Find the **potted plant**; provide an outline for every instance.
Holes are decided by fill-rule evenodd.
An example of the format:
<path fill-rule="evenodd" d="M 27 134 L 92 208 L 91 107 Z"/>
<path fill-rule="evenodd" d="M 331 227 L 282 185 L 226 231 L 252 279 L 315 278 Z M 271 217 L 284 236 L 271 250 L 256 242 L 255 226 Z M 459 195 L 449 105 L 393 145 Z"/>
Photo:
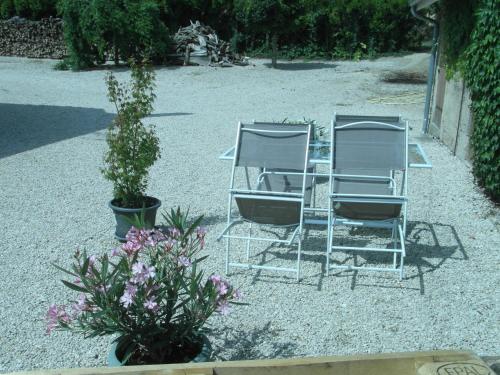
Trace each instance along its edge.
<path fill-rule="evenodd" d="M 206 341 L 203 335 L 207 319 L 215 312 L 225 315 L 229 312 L 229 303 L 235 303 L 241 297 L 239 291 L 218 275 L 213 274 L 206 279 L 198 264 L 208 256 L 197 257 L 205 242 L 205 229 L 199 226 L 201 217 L 188 226 L 186 216 L 178 209 L 167 216 L 170 227 L 162 230 L 131 227 L 127 235 L 127 241 L 109 255 L 89 256 L 84 252 L 75 252 L 73 264 L 69 270 L 56 266 L 60 270 L 71 276 L 71 281 L 63 280 L 64 285 L 80 294 L 68 305 L 51 305 L 47 314 L 47 332 L 57 329 L 82 333 L 87 337 L 107 335 L 116 335 L 110 358 L 119 364 L 135 365 L 189 362 L 200 354 Z"/>
<path fill-rule="evenodd" d="M 116 228 L 115 235 L 118 240 L 125 241 L 125 237 L 131 225 L 129 219 L 140 213 L 143 208 L 145 212 L 146 228 L 152 228 L 155 223 L 157 210 L 162 203 L 159 199 L 151 197 L 145 195 L 148 181 L 149 169 L 160 156 L 159 141 L 152 126 L 146 127 L 141 120 L 152 113 L 155 96 L 154 91 L 154 72 L 144 64 L 137 64 L 131 61 L 131 83 L 119 83 L 115 76 L 110 72 L 106 77 L 109 101 L 115 105 L 117 114 L 108 128 L 107 141 L 109 148 L 104 158 L 105 166 L 101 170 L 105 178 L 113 183 L 114 198 L 108 203 L 116 218 Z"/>

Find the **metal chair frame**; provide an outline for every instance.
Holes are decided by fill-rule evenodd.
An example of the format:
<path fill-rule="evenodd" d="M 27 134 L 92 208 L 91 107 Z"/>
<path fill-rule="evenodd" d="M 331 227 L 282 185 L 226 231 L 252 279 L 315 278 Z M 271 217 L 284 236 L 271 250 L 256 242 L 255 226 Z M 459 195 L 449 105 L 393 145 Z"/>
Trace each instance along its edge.
<path fill-rule="evenodd" d="M 229 273 L 230 267 L 292 272 L 296 273 L 297 282 L 300 280 L 300 266 L 302 243 L 302 234 L 304 223 L 304 194 L 306 187 L 307 172 L 309 156 L 309 145 L 311 130 L 310 125 L 303 125 L 307 127 L 307 131 L 298 130 L 294 130 L 290 127 L 283 127 L 283 129 L 277 130 L 252 129 L 246 126 L 242 128 L 242 123 L 239 121 L 238 126 L 235 149 L 235 156 L 233 161 L 229 189 L 228 208 L 227 215 L 228 217 L 226 226 L 216 240 L 226 239 L 225 264 L 225 273 Z M 235 173 L 238 163 L 240 148 L 240 137 L 242 131 L 248 131 L 257 133 L 274 134 L 286 133 L 289 134 L 307 134 L 307 141 L 305 147 L 304 167 L 302 172 L 287 172 L 267 171 L 265 167 L 261 168 L 257 180 L 257 188 L 266 174 L 302 175 L 302 189 L 300 193 L 265 191 L 251 188 L 247 165 L 245 171 L 247 185 L 247 189 L 239 189 L 235 188 Z M 262 200 L 296 202 L 300 202 L 300 220 L 298 224 L 284 225 L 258 224 L 263 226 L 266 225 L 274 227 L 295 227 L 290 239 L 284 240 L 274 238 L 256 237 L 252 236 L 252 227 L 254 222 L 246 220 L 240 216 L 236 217 L 232 217 L 232 206 L 235 198 L 256 198 Z M 297 262 L 295 268 L 260 265 L 254 265 L 249 262 L 250 254 L 250 241 L 260 241 L 285 244 L 291 247 L 295 242 L 297 245 Z M 246 257 L 247 263 L 238 263 L 230 261 L 230 240 L 247 240 L 246 253 Z M 231 230 L 236 224 L 249 223 L 248 236 L 239 236 L 231 234 Z"/>
<path fill-rule="evenodd" d="M 332 150 L 330 158 L 329 198 L 328 217 L 328 235 L 326 257 L 326 274 L 329 274 L 330 269 L 357 270 L 397 272 L 401 281 L 404 276 L 404 258 L 406 254 L 405 241 L 406 233 L 407 199 L 408 138 L 408 121 L 403 122 L 400 118 L 384 118 L 368 116 L 356 116 L 353 122 L 337 126 L 337 117 L 335 113 L 331 123 L 331 146 L 335 145 L 334 141 L 336 130 L 366 123 L 374 124 L 396 130 L 405 132 L 405 165 L 400 192 L 397 192 L 394 170 L 390 170 L 390 176 L 381 176 L 346 174 L 333 173 L 334 167 L 335 150 Z M 386 228 L 391 230 L 392 249 L 373 247 L 339 246 L 333 244 L 333 233 L 335 225 L 358 226 L 377 228 Z M 336 216 L 334 206 L 335 202 L 389 204 L 401 204 L 401 212 L 398 218 L 384 220 L 355 220 Z M 378 267 L 342 265 L 330 265 L 330 257 L 332 250 L 340 251 L 383 252 L 393 253 L 393 262 L 392 267 Z M 335 193 L 334 184 L 336 178 L 358 179 L 362 181 L 377 180 L 385 180 L 389 182 L 389 187 L 393 190 L 393 195 Z M 404 124 L 404 128 L 380 121 L 376 119 L 397 119 L 398 123 Z M 399 236 L 400 247 L 397 246 Z M 399 254 L 399 263 L 397 260 Z"/>

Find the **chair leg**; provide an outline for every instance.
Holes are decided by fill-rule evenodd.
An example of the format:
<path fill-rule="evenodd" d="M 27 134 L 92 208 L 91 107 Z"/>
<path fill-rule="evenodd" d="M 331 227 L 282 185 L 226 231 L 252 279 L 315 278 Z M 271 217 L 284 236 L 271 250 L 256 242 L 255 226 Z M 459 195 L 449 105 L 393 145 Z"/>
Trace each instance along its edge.
<path fill-rule="evenodd" d="M 329 276 L 330 266 L 330 261 L 331 251 L 333 243 L 333 226 L 329 219 L 328 232 L 327 244 L 326 257 L 326 276 Z"/>
<path fill-rule="evenodd" d="M 250 238 L 252 235 L 252 223 L 250 223 L 249 226 L 249 230 L 248 235 L 249 239 L 247 241 L 246 254 L 246 258 L 247 262 L 249 262 L 250 250 Z"/>
<path fill-rule="evenodd" d="M 301 281 L 300 280 L 300 265 L 301 253 L 302 235 L 302 231 L 303 230 L 299 229 L 299 235 L 298 233 L 299 239 L 298 243 L 297 260 L 297 282 Z"/>
<path fill-rule="evenodd" d="M 226 252 L 225 256 L 226 260 L 225 269 L 225 274 L 227 275 L 229 272 L 229 258 L 230 242 L 230 238 L 228 237 L 226 239 Z M 227 233 L 228 236 L 230 235 L 231 230 L 229 229 Z"/>
<path fill-rule="evenodd" d="M 393 249 L 396 249 L 397 247 L 397 227 L 396 222 L 394 222 L 392 230 L 392 237 L 393 245 Z M 396 269 L 397 267 L 397 254 L 395 251 L 393 254 L 393 268 Z"/>
<path fill-rule="evenodd" d="M 405 238 L 406 234 L 404 231 L 404 229 L 402 229 L 401 232 L 401 239 L 400 237 L 402 253 L 400 255 L 400 281 L 402 281 L 404 276 L 404 259 L 406 254 L 405 253 Z"/>
<path fill-rule="evenodd" d="M 402 281 L 404 277 L 404 255 L 402 254 L 399 256 L 401 257 L 400 262 L 400 281 Z"/>
<path fill-rule="evenodd" d="M 331 199 L 329 199 L 328 206 L 328 211 L 327 242 L 327 247 L 325 255 L 326 255 L 326 276 L 329 276 L 330 264 L 330 254 L 331 250 L 333 233 L 332 216 L 332 204 Z"/>

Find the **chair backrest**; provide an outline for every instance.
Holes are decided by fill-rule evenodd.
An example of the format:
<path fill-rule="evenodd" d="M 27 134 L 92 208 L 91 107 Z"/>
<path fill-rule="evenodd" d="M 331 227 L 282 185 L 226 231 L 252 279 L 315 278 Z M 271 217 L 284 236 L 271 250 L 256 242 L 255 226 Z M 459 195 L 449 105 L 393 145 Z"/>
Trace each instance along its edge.
<path fill-rule="evenodd" d="M 363 220 L 384 220 L 399 217 L 404 201 L 403 197 L 395 195 L 389 178 L 394 170 L 403 170 L 404 197 L 406 193 L 406 178 L 408 131 L 407 124 L 400 117 L 382 116 L 348 116 L 336 115 L 332 124 L 332 173 L 330 177 L 330 193 L 338 194 L 334 208 L 336 215 L 350 219 Z M 377 200 L 377 196 L 385 197 Z"/>
<path fill-rule="evenodd" d="M 309 143 L 310 125 L 304 125 L 284 126 L 281 124 L 239 124 L 238 137 L 235 156 L 235 166 L 243 166 L 247 167 L 291 169 L 303 171 L 306 166 Z"/>
<path fill-rule="evenodd" d="M 332 132 L 333 140 L 333 169 L 372 169 L 405 170 L 407 163 L 407 124 L 398 117 L 356 116 L 335 116 Z"/>
<path fill-rule="evenodd" d="M 248 221 L 261 224 L 284 225 L 298 225 L 302 220 L 307 179 L 309 138 L 311 131 L 310 125 L 301 125 L 287 126 L 271 123 L 245 124 L 239 123 L 238 132 L 230 187 L 242 218 Z M 235 173 L 236 167 L 258 167 L 261 173 L 265 170 L 260 186 L 255 190 L 242 190 L 234 189 Z M 282 173 L 291 173 L 290 177 L 285 177 Z M 280 173 L 274 176 L 274 172 Z"/>
<path fill-rule="evenodd" d="M 253 124 L 256 125 L 267 125 L 288 126 L 305 126 L 309 125 L 299 121 L 295 122 L 276 122 L 256 121 L 254 119 Z M 315 123 L 311 122 L 310 125 L 311 126 L 310 139 L 312 141 L 314 140 L 315 130 Z"/>

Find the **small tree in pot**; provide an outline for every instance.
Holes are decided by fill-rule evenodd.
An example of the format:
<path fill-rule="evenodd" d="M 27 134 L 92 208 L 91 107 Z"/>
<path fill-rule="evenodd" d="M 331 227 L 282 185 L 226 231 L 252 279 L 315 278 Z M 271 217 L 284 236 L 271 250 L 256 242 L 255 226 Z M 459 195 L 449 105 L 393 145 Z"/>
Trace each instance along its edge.
<path fill-rule="evenodd" d="M 115 105 L 117 115 L 108 128 L 107 139 L 109 149 L 105 156 L 105 166 L 102 170 L 103 175 L 113 183 L 114 197 L 109 204 L 115 214 L 117 221 L 117 225 L 115 234 L 118 239 L 124 240 L 130 226 L 129 218 L 139 213 L 144 208 L 146 225 L 151 228 L 155 224 L 156 210 L 160 207 L 161 203 L 158 199 L 146 196 L 145 192 L 147 188 L 149 169 L 160 156 L 159 141 L 152 126 L 147 127 L 143 124 L 142 119 L 152 113 L 155 96 L 154 91 L 154 72 L 144 65 L 131 62 L 131 84 L 119 83 L 113 74 L 109 73 L 106 78 L 109 101 Z"/>

